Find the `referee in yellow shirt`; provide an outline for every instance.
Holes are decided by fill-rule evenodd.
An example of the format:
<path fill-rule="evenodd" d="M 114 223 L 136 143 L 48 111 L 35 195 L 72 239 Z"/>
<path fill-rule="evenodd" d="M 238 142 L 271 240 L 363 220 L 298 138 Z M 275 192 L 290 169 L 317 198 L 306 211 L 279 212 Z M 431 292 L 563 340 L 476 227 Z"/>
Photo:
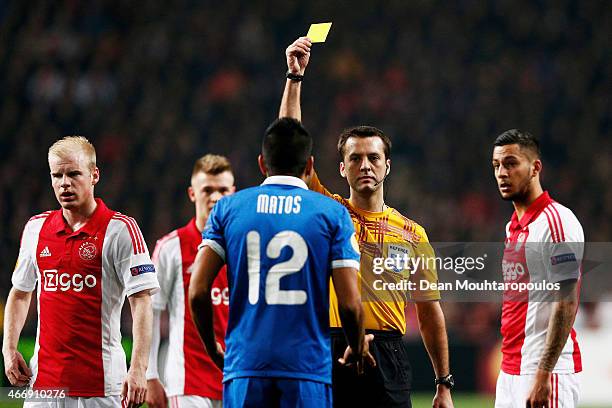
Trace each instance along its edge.
<path fill-rule="evenodd" d="M 383 187 L 385 178 L 390 172 L 390 140 L 378 129 L 366 125 L 345 130 L 340 136 L 337 149 L 341 158 L 340 173 L 350 185 L 350 197 L 346 199 L 327 190 L 315 174 L 310 181 L 309 188 L 322 193 L 340 202 L 348 209 L 353 221 L 361 253 L 360 279 L 366 331 L 375 335 L 369 350 L 377 361 L 376 367 L 366 367 L 365 374 L 359 377 L 354 371 L 338 363 L 347 345 L 341 330 L 332 330 L 333 376 L 332 380 L 334 407 L 356 406 L 379 407 L 411 407 L 410 392 L 412 375 L 406 344 L 402 338 L 406 331 L 405 308 L 408 294 L 415 303 L 421 335 L 431 360 L 435 373 L 436 394 L 433 400 L 433 407 L 446 408 L 453 406 L 450 390 L 455 385 L 449 368 L 448 343 L 443 313 L 438 301 L 440 296 L 437 290 L 423 291 L 392 290 L 407 277 L 425 279 L 431 282 L 438 281 L 435 267 L 419 269 L 413 276 L 401 264 L 389 271 L 384 269 L 379 261 L 407 254 L 411 257 L 432 257 L 433 253 L 424 229 L 384 203 Z M 306 37 L 300 37 L 286 49 L 288 72 L 279 116 L 301 119 L 300 93 L 303 76 L 309 60 L 311 43 Z M 330 326 L 340 328 L 340 322 L 334 290 L 330 295 Z"/>

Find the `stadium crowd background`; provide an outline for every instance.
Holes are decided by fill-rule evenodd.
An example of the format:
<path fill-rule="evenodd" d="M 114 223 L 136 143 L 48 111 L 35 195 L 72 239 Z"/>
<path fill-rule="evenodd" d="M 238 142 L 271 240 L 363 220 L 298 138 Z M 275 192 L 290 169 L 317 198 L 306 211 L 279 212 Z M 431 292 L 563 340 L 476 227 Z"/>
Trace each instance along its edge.
<path fill-rule="evenodd" d="M 58 1 L 0 2 L 0 263 L 0 296 L 5 300 L 23 226 L 30 216 L 57 206 L 50 187 L 46 155 L 49 144 L 68 133 L 87 136 L 97 148 L 101 182 L 95 189 L 109 206 L 137 218 L 152 251 L 154 241 L 192 216 L 194 210 L 185 193 L 193 160 L 207 152 L 226 154 L 234 165 L 239 190 L 262 181 L 255 162 L 264 128 L 276 117 L 285 76 L 284 50 L 295 38 L 306 33 L 310 22 L 334 21 L 327 44 L 314 46 L 303 90 L 303 122 L 315 137 L 316 167 L 330 189 L 349 194 L 337 171 L 336 136 L 343 127 L 366 123 L 383 129 L 393 140 L 392 171 L 386 182 L 386 201 L 425 227 L 431 241 L 501 241 L 512 207 L 499 199 L 490 163 L 493 138 L 513 126 L 526 129 L 540 137 L 544 156 L 543 184 L 557 200 L 571 208 L 581 221 L 588 241 L 609 241 L 612 234 L 612 189 L 607 187 L 612 171 L 612 105 L 610 101 L 612 70 L 612 12 L 608 1 L 498 2 L 385 1 L 378 4 L 360 0 L 334 5 L 324 1 L 298 2 L 180 1 L 98 1 Z M 451 344 L 489 345 L 498 341 L 499 304 L 444 304 Z M 31 318 L 28 331 L 36 329 Z"/>

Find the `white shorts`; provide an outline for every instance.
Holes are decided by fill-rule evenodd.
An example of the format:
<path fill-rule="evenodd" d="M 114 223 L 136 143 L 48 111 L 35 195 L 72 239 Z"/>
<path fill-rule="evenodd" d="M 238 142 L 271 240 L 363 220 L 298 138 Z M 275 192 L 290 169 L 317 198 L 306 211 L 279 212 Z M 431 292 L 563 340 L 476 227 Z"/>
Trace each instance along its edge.
<path fill-rule="evenodd" d="M 191 395 L 180 395 L 178 396 L 170 396 L 168 399 L 168 408 L 222 408 L 222 400 L 216 400 L 204 397 Z"/>
<path fill-rule="evenodd" d="M 23 407 L 26 408 L 114 408 L 121 407 L 121 398 L 118 394 L 117 396 L 99 397 L 69 397 L 53 399 L 49 399 L 45 401 L 25 401 Z"/>
<path fill-rule="evenodd" d="M 513 375 L 500 371 L 497 381 L 496 390 L 495 408 L 525 408 L 527 398 L 533 385 L 535 378 L 535 374 Z M 552 374 L 551 382 L 552 396 L 549 402 L 549 408 L 574 408 L 578 407 L 580 387 L 580 373 L 571 373 L 567 374 Z"/>

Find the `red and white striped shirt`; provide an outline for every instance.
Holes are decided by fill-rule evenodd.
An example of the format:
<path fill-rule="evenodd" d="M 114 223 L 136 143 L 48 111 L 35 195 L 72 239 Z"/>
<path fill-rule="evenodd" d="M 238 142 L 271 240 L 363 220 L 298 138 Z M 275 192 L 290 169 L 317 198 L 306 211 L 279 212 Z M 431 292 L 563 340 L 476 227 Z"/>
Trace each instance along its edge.
<path fill-rule="evenodd" d="M 35 350 L 31 363 L 33 373 L 32 384 L 34 389 L 47 388 L 66 388 L 70 397 L 99 397 L 119 395 L 127 372 L 125 354 L 121 344 L 120 315 L 125 297 L 144 290 L 155 290 L 159 288 L 154 268 L 140 230 L 134 219 L 108 209 L 100 199 L 96 199 L 97 207 L 87 225 L 73 232 L 64 219 L 61 210 L 49 211 L 31 218 L 24 227 L 18 261 L 12 277 L 12 285 L 19 290 L 31 293 L 38 285 L 38 326 Z"/>
<path fill-rule="evenodd" d="M 161 289 L 153 298 L 153 307 L 160 310 L 168 308 L 170 329 L 168 352 L 166 363 L 165 382 L 167 396 L 184 395 L 194 395 L 218 400 L 222 400 L 222 373 L 211 360 L 207 353 L 192 319 L 188 303 L 188 292 L 193 263 L 198 250 L 198 246 L 202 241 L 202 236 L 196 225 L 194 218 L 187 225 L 172 232 L 158 241 L 153 256 L 159 278 Z M 224 341 L 229 311 L 229 296 L 226 267 L 224 266 L 215 279 L 211 292 L 213 307 L 215 334 L 217 339 L 224 347 Z"/>
<path fill-rule="evenodd" d="M 584 234 L 580 223 L 572 211 L 551 199 L 548 192 L 544 192 L 529 207 L 520 220 L 515 212 L 506 228 L 506 243 L 502 267 L 505 282 L 546 282 L 555 283 L 571 279 L 580 279 L 582 261 L 584 246 Z M 545 346 L 548 326 L 554 303 L 550 299 L 546 301 L 534 301 L 526 296 L 517 298 L 515 293 L 506 293 L 502 309 L 502 317 L 501 332 L 503 337 L 502 348 L 503 357 L 502 370 L 506 373 L 515 375 L 535 373 Z M 571 332 L 554 369 L 554 373 L 576 373 L 582 370 L 581 356 L 574 328 Z"/>

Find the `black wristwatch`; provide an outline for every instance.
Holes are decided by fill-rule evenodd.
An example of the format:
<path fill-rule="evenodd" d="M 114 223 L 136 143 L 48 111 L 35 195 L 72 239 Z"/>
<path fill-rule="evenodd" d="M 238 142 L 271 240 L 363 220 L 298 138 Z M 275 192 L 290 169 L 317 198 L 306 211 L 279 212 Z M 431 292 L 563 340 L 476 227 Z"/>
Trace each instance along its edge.
<path fill-rule="evenodd" d="M 454 387 L 455 383 L 454 379 L 451 373 L 447 375 L 442 377 L 439 377 L 435 379 L 435 383 L 436 385 L 440 385 L 440 384 L 445 386 L 450 390 Z"/>
<path fill-rule="evenodd" d="M 287 71 L 286 76 L 286 78 L 292 81 L 299 82 L 303 81 L 304 77 L 303 75 L 291 73 L 290 71 Z"/>

